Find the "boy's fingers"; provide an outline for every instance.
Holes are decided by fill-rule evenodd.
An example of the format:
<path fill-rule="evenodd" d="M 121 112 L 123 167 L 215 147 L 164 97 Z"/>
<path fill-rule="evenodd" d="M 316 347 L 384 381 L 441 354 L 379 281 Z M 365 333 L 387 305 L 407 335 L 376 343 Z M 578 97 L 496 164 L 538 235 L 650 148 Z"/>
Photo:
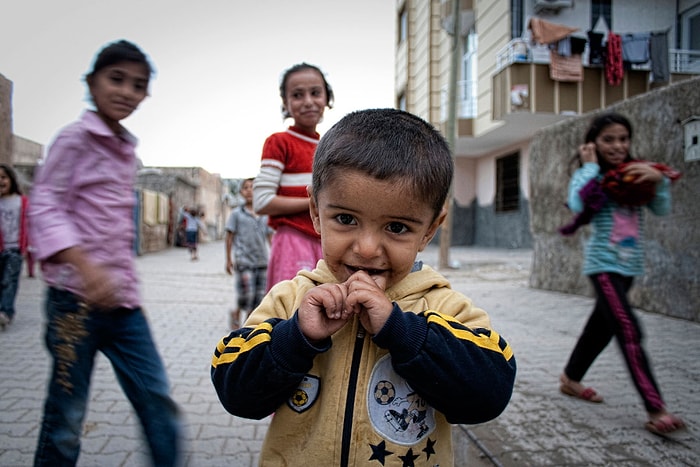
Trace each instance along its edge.
<path fill-rule="evenodd" d="M 386 288 L 386 278 L 383 276 L 370 276 L 376 284 L 377 286 L 383 290 L 387 289 Z"/>

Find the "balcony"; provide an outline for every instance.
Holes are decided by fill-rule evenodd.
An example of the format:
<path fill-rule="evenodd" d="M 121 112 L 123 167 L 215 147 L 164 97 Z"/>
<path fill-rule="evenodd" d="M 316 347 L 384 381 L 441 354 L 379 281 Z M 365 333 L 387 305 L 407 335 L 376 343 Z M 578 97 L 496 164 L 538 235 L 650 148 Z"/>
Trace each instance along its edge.
<path fill-rule="evenodd" d="M 644 64 L 625 71 L 623 82 L 617 86 L 610 86 L 606 81 L 603 66 L 588 66 L 588 49 L 583 53 L 583 82 L 562 82 L 549 79 L 549 49 L 544 46 L 532 46 L 518 39 L 512 41 L 497 54 L 497 70 L 492 79 L 493 91 L 493 119 L 498 120 L 518 118 L 520 114 L 525 118 L 532 114 L 576 115 L 607 107 L 615 103 L 649 91 L 661 85 L 650 82 L 650 65 Z M 700 51 L 673 49 L 669 49 L 670 84 L 700 74 Z"/>

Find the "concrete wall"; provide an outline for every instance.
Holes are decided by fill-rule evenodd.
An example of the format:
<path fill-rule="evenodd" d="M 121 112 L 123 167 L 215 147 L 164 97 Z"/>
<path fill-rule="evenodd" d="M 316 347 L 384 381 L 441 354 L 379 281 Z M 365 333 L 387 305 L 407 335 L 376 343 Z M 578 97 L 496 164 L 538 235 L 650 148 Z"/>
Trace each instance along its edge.
<path fill-rule="evenodd" d="M 36 142 L 14 135 L 13 136 L 13 154 L 11 159 L 18 177 L 18 180 L 24 192 L 29 193 L 34 178 L 34 174 L 38 161 L 42 158 L 44 151 L 44 146 Z"/>
<path fill-rule="evenodd" d="M 194 200 L 194 206 L 204 212 L 204 222 L 207 227 L 209 239 L 215 240 L 223 238 L 225 224 L 228 211 L 224 201 L 224 197 L 226 190 L 219 174 L 212 174 L 205 170 L 199 167 L 158 167 L 157 169 L 166 174 L 176 175 L 190 181 L 196 188 Z M 185 204 L 181 205 L 175 205 L 177 209 L 183 208 Z M 188 200 L 185 205 L 193 205 L 192 201 Z"/>
<path fill-rule="evenodd" d="M 13 130 L 12 121 L 12 82 L 7 79 L 0 73 L 0 163 L 12 164 L 12 158 Z"/>
<path fill-rule="evenodd" d="M 700 322 L 700 203 L 700 161 L 684 161 L 684 132 L 680 122 L 694 115 L 700 114 L 700 78 L 693 78 L 626 101 L 609 108 L 630 117 L 634 128 L 632 151 L 636 157 L 664 163 L 682 171 L 683 177 L 672 186 L 673 205 L 672 214 L 664 217 L 646 216 L 646 274 L 636 279 L 630 298 L 633 306 L 650 311 Z M 581 275 L 582 250 L 588 228 L 582 229 L 573 237 L 565 238 L 558 233 L 558 228 L 571 220 L 571 213 L 564 207 L 569 179 L 568 164 L 582 140 L 593 113 L 559 123 L 538 132 L 532 142 L 530 157 L 530 204 L 534 254 L 530 283 L 532 287 L 564 292 L 591 295 L 592 291 L 587 279 Z"/>

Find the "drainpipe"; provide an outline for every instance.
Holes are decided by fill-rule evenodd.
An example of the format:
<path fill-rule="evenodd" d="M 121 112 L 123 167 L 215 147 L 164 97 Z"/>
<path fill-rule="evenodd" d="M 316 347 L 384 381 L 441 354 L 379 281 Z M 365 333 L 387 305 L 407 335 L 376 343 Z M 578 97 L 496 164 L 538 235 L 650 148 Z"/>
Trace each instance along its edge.
<path fill-rule="evenodd" d="M 457 79 L 460 61 L 460 40 L 461 36 L 460 32 L 461 26 L 460 24 L 461 14 L 460 8 L 461 4 L 461 0 L 453 0 L 453 8 L 452 15 L 453 19 L 452 40 L 452 50 L 448 92 L 448 119 L 446 123 L 446 138 L 454 160 L 456 140 L 456 123 Z M 453 187 L 454 181 L 451 182 L 446 204 L 447 211 L 447 215 L 441 228 L 439 248 L 439 260 L 438 265 L 440 269 L 445 269 L 450 268 L 449 252 L 451 244 L 452 221 L 453 201 Z"/>

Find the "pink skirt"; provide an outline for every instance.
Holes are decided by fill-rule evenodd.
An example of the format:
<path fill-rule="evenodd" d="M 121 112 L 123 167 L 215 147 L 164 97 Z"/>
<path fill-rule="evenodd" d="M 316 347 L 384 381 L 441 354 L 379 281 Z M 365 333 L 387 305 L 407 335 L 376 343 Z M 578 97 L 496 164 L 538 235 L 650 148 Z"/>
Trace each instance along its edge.
<path fill-rule="evenodd" d="M 305 234 L 289 226 L 281 226 L 276 231 L 272 238 L 269 261 L 267 272 L 267 290 L 280 281 L 293 279 L 299 270 L 313 270 L 318 262 L 322 257 L 322 249 L 320 239 Z"/>

